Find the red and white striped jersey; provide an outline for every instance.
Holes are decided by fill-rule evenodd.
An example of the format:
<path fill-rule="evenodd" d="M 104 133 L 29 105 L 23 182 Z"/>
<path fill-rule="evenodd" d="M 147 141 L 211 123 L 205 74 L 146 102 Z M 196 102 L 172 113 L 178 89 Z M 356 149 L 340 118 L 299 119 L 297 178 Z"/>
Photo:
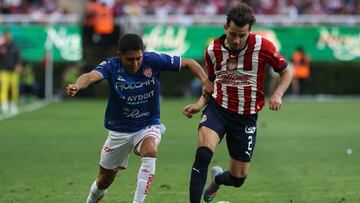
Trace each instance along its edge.
<path fill-rule="evenodd" d="M 273 44 L 268 40 L 256 34 L 250 33 L 246 45 L 240 51 L 232 51 L 226 48 L 224 44 L 225 39 L 225 35 L 215 39 L 211 42 L 205 51 L 205 62 L 209 79 L 214 82 L 214 91 L 212 96 L 218 104 L 229 111 L 247 115 L 259 112 L 265 104 L 264 89 L 264 79 L 266 71 L 266 64 L 269 64 L 273 68 L 275 72 L 281 72 L 286 68 L 287 64 L 286 60 L 279 54 Z"/>

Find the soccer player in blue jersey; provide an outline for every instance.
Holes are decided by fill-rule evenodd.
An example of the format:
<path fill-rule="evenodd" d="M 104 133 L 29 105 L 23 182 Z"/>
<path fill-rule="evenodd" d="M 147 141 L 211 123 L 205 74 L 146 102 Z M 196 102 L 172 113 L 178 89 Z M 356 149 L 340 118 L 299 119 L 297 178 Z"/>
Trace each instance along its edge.
<path fill-rule="evenodd" d="M 109 131 L 107 138 L 101 152 L 99 175 L 92 185 L 87 199 L 87 203 L 92 203 L 99 202 L 106 193 L 108 187 L 112 184 L 118 170 L 126 169 L 129 155 L 133 151 L 141 157 L 141 165 L 138 172 L 136 189 L 133 201 L 133 203 L 138 203 L 143 202 L 148 192 L 155 173 L 155 165 L 157 154 L 157 149 L 165 129 L 164 125 L 160 122 L 160 107 L 159 103 L 160 91 L 160 85 L 159 76 L 161 71 L 178 71 L 184 69 L 190 69 L 194 75 L 198 77 L 202 82 L 203 88 L 203 94 L 209 94 L 212 90 L 212 84 L 207 78 L 207 76 L 200 65 L 195 60 L 151 52 L 145 52 L 142 39 L 138 35 L 132 34 L 126 34 L 119 40 L 118 52 L 118 56 L 105 59 L 95 69 L 88 73 L 82 74 L 77 80 L 75 84 L 69 84 L 65 89 L 70 96 L 74 96 L 78 91 L 87 87 L 91 84 L 104 79 L 108 81 L 109 85 L 109 95 L 104 124 Z"/>

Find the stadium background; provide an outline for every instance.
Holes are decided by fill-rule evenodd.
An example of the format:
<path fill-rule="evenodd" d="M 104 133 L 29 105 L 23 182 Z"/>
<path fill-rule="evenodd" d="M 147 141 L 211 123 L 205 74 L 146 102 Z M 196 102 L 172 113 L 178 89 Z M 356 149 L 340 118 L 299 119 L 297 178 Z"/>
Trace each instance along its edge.
<path fill-rule="evenodd" d="M 190 57 L 202 62 L 203 50 L 211 39 L 222 34 L 226 9 L 238 0 L 103 0 L 105 13 L 96 26 L 89 18 L 95 1 L 74 0 L 0 0 L 0 33 L 7 29 L 13 32 L 14 40 L 21 47 L 23 59 L 34 67 L 37 89 L 33 100 L 21 99 L 20 113 L 16 115 L 0 115 L 0 162 L 3 169 L 0 173 L 0 202 L 82 202 L 97 171 L 98 152 L 104 139 L 105 131 L 102 125 L 106 94 L 104 82 L 83 91 L 74 99 L 66 97 L 63 92 L 66 81 L 74 80 L 74 76 L 90 70 L 104 58 L 115 54 L 118 36 L 126 32 L 133 32 L 143 36 L 147 49 Z M 230 189 L 221 193 L 222 200 L 236 202 L 360 202 L 359 192 L 360 188 L 360 138 L 359 118 L 360 70 L 360 2 L 356 0 L 247 0 L 256 13 L 257 23 L 253 30 L 273 41 L 287 59 L 300 44 L 312 58 L 310 79 L 303 82 L 303 96 L 293 98 L 288 92 L 284 101 L 284 109 L 278 113 L 273 113 L 266 109 L 262 112 L 259 124 L 260 137 L 250 179 L 246 186 L 239 191 Z M 189 73 L 183 72 L 179 74 L 167 73 L 161 74 L 163 102 L 162 118 L 169 130 L 160 151 L 158 172 L 148 202 L 186 202 L 188 173 L 196 143 L 195 132 L 197 120 L 186 120 L 180 113 L 181 106 L 194 100 L 190 92 L 192 77 Z M 136 173 L 128 169 L 115 184 L 104 202 L 130 202 Z M 214 159 L 214 163 L 226 165 L 228 161 L 221 158 L 228 153 L 224 147 L 220 146 L 218 155 Z M 133 158 L 129 167 L 136 168 L 138 163 Z M 173 159 L 183 154 L 183 160 Z"/>
<path fill-rule="evenodd" d="M 54 67 L 54 78 L 53 87 L 48 87 L 48 97 L 52 95 L 49 88 L 53 91 L 54 95 L 60 96 L 63 88 L 63 73 L 70 66 L 77 66 L 81 72 L 86 72 L 98 64 L 105 57 L 114 55 L 118 38 L 122 33 L 129 32 L 137 33 L 143 36 L 148 50 L 180 55 L 186 57 L 190 57 L 202 62 L 203 51 L 209 41 L 222 34 L 226 8 L 238 1 L 202 0 L 194 0 L 162 1 L 158 0 L 138 1 L 117 1 L 113 0 L 101 1 L 108 6 L 113 18 L 101 18 L 100 23 L 96 21 L 92 14 L 95 2 L 62 0 L 58 1 L 2 1 L 2 15 L 0 21 L 0 30 L 9 29 L 13 32 L 15 40 L 21 47 L 23 59 L 35 65 L 36 77 L 43 90 L 38 93 L 44 97 L 45 83 L 45 71 L 44 66 L 49 58 L 46 50 L 53 55 L 51 63 Z M 358 87 L 360 82 L 356 77 L 360 74 L 359 63 L 360 56 L 359 43 L 359 4 L 357 0 L 340 1 L 336 0 L 326 1 L 264 0 L 262 1 L 245 1 L 252 5 L 257 16 L 257 23 L 253 30 L 275 42 L 281 53 L 289 59 L 297 46 L 302 46 L 312 59 L 311 70 L 311 78 L 303 82 L 303 94 L 359 95 L 360 91 Z M 163 96 L 184 96 L 190 85 L 191 76 L 186 74 L 179 77 L 165 73 L 162 80 L 164 84 L 162 90 Z M 104 91 L 89 90 L 86 95 L 97 96 Z M 173 81 L 177 82 L 175 87 L 171 85 Z M 107 23 L 111 24 L 110 28 L 105 27 Z"/>

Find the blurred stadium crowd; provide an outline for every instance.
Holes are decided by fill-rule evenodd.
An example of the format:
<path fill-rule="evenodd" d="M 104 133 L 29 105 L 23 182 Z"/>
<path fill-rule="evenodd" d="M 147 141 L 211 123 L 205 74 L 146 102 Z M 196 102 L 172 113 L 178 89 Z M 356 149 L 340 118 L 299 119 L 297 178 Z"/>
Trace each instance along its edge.
<path fill-rule="evenodd" d="M 209 15 L 224 14 L 229 7 L 240 0 L 151 0 L 80 0 L 84 5 L 94 3 L 104 4 L 113 11 L 114 16 L 154 15 L 161 16 L 172 15 L 177 14 L 182 15 L 205 14 Z M 282 14 L 295 16 L 298 15 L 324 15 L 328 14 L 339 15 L 353 15 L 360 14 L 360 0 L 242 0 L 252 6 L 256 14 L 271 15 Z M 67 14 L 70 10 L 77 12 L 60 4 L 61 0 L 0 0 L 0 14 L 29 14 L 40 17 L 48 14 L 55 15 Z"/>
<path fill-rule="evenodd" d="M 58 5 L 58 1 L 56 0 L 0 0 L 0 8 L 1 14 L 32 14 L 36 15 L 47 14 L 51 14 L 56 12 L 59 13 L 66 13 L 66 10 L 65 10 Z"/>

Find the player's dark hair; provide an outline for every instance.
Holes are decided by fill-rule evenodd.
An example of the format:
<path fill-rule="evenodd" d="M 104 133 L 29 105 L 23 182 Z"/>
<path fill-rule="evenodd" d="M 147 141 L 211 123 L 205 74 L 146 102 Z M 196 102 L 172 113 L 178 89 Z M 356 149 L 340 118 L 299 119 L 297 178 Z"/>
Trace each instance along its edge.
<path fill-rule="evenodd" d="M 255 25 L 256 20 L 252 10 L 248 5 L 244 3 L 240 3 L 230 8 L 230 9 L 227 13 L 227 25 L 229 25 L 231 21 L 235 23 L 236 26 L 242 27 L 246 25 L 247 24 L 249 24 L 249 29 L 251 29 L 251 27 L 254 23 Z"/>
<path fill-rule="evenodd" d="M 135 51 L 144 50 L 144 46 L 143 41 L 141 37 L 135 34 L 130 34 L 130 33 L 122 36 L 119 40 L 118 47 L 118 51 L 125 53 L 128 51 Z"/>

